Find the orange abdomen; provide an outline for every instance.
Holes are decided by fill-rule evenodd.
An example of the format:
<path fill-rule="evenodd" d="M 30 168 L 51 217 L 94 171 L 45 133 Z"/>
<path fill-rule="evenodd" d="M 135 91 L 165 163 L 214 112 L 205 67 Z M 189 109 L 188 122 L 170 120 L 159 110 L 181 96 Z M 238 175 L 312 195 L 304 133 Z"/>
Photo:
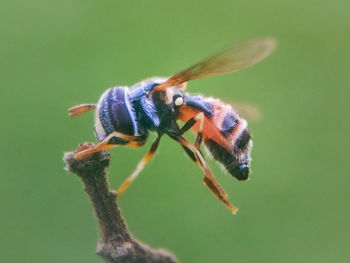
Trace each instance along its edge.
<path fill-rule="evenodd" d="M 247 128 L 247 122 L 243 119 L 241 119 L 237 113 L 235 113 L 231 106 L 217 99 L 209 98 L 204 98 L 206 102 L 210 103 L 214 107 L 213 116 L 209 118 L 206 113 L 205 116 L 203 131 L 203 139 L 211 139 L 223 146 L 226 150 L 231 152 L 235 143 L 240 136 L 241 132 Z M 200 110 L 188 105 L 183 105 L 180 109 L 178 119 L 183 122 L 187 122 L 191 118 L 195 116 L 201 112 Z M 197 133 L 201 124 L 196 123 L 192 129 L 193 131 Z"/>
<path fill-rule="evenodd" d="M 231 106 L 217 99 L 209 98 L 205 98 L 200 96 L 194 97 L 188 96 L 188 101 L 179 109 L 178 119 L 185 123 L 190 119 L 194 117 L 202 111 L 205 115 L 202 134 L 204 143 L 216 160 L 223 164 L 227 171 L 237 178 L 241 180 L 247 179 L 249 171 L 250 153 L 251 144 L 250 133 L 247 127 L 247 122 L 239 117 L 239 115 L 233 110 Z M 192 128 L 195 133 L 199 132 L 200 124 L 198 121 Z M 206 105 L 206 107 L 201 107 L 202 105 Z M 207 106 L 211 104 L 211 108 Z"/>

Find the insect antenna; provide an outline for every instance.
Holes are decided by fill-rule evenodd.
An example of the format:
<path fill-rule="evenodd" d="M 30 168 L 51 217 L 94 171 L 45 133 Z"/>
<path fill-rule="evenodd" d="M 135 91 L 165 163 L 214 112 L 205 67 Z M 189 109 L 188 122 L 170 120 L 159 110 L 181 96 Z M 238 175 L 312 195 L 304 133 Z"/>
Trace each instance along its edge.
<path fill-rule="evenodd" d="M 82 114 L 88 111 L 89 110 L 93 110 L 97 107 L 96 106 L 95 104 L 81 104 L 70 108 L 68 111 L 70 117 L 74 117 Z"/>

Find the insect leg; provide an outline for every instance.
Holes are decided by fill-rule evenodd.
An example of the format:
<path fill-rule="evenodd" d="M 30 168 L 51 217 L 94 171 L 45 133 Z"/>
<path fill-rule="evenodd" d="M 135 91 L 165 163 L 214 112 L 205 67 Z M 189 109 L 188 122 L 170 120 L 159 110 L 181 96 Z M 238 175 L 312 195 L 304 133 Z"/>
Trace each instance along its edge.
<path fill-rule="evenodd" d="M 236 213 L 238 210 L 235 206 L 231 205 L 228 200 L 228 196 L 216 180 L 212 173 L 211 172 L 203 156 L 199 150 L 193 145 L 188 142 L 187 140 L 180 135 L 172 133 L 168 133 L 170 137 L 178 142 L 186 149 L 192 153 L 195 159 L 191 158 L 202 170 L 204 174 L 204 182 L 206 185 L 214 194 L 219 200 L 225 204 L 225 206 L 229 208 L 232 212 L 232 213 Z"/>
<path fill-rule="evenodd" d="M 128 187 L 143 169 L 148 162 L 149 162 L 154 155 L 158 147 L 161 136 L 158 136 L 153 143 L 150 150 L 149 151 L 141 160 L 138 164 L 136 168 L 132 174 L 127 178 L 119 188 L 117 191 L 116 197 L 119 197 Z"/>
<path fill-rule="evenodd" d="M 180 134 L 182 135 L 183 134 L 191 128 L 198 122 L 196 121 L 200 121 L 200 127 L 198 132 L 197 135 L 194 146 L 198 149 L 199 149 L 202 142 L 202 134 L 204 122 L 204 114 L 205 113 L 201 112 L 194 117 L 188 120 L 180 130 Z"/>
<path fill-rule="evenodd" d="M 85 156 L 88 155 L 98 152 L 104 149 L 109 149 L 117 145 L 114 145 L 108 144 L 110 140 L 114 137 L 120 138 L 124 140 L 128 141 L 127 146 L 134 147 L 139 147 L 143 145 L 144 143 L 144 137 L 140 136 L 132 136 L 128 135 L 118 132 L 114 132 L 109 135 L 106 138 L 93 148 L 87 149 L 83 151 L 79 152 L 75 154 L 75 159 L 80 159 Z"/>

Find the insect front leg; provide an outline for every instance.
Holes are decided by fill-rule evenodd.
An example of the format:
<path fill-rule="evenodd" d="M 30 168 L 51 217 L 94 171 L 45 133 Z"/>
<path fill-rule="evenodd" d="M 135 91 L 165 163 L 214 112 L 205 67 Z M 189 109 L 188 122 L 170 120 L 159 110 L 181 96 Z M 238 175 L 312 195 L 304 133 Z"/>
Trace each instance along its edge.
<path fill-rule="evenodd" d="M 132 174 L 127 178 L 119 188 L 117 191 L 116 197 L 119 197 L 128 187 L 136 178 L 143 169 L 147 163 L 151 160 L 155 153 L 158 147 L 160 139 L 161 139 L 161 135 L 158 135 L 158 136 L 153 143 L 150 150 L 149 151 L 141 160 L 138 164 L 136 168 Z"/>
<path fill-rule="evenodd" d="M 199 149 L 202 142 L 202 139 L 203 135 L 202 135 L 204 123 L 204 114 L 205 113 L 201 112 L 200 113 L 188 120 L 180 130 L 180 134 L 182 135 L 187 131 L 193 127 L 197 122 L 198 121 L 200 121 L 200 125 L 199 130 L 197 133 L 197 134 L 194 146 L 198 149 Z"/>
<path fill-rule="evenodd" d="M 209 168 L 203 156 L 199 150 L 193 145 L 191 144 L 184 138 L 179 134 L 177 134 L 169 132 L 168 135 L 182 145 L 187 151 L 191 152 L 194 158 L 191 158 L 202 170 L 204 174 L 204 182 L 205 184 L 224 205 L 229 208 L 232 212 L 232 213 L 236 213 L 238 210 L 235 206 L 231 205 L 228 200 L 228 196 L 216 180 Z"/>
<path fill-rule="evenodd" d="M 108 144 L 111 139 L 114 138 L 119 138 L 127 141 L 129 142 L 125 145 L 131 147 L 139 147 L 143 145 L 144 143 L 145 138 L 141 136 L 134 136 L 128 135 L 118 132 L 113 132 L 109 135 L 102 141 L 94 147 L 80 152 L 76 153 L 74 157 L 76 159 L 80 159 L 87 155 L 89 155 L 100 151 L 104 149 L 109 149 L 114 147 L 117 145 L 109 144 Z"/>

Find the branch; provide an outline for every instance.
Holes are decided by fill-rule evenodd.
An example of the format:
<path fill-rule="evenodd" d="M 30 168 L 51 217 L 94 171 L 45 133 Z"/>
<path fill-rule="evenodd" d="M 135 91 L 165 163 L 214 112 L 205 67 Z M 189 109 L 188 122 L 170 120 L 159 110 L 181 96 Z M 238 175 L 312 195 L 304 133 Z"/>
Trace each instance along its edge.
<path fill-rule="evenodd" d="M 127 226 L 121 214 L 115 199 L 116 197 L 115 192 L 110 191 L 105 170 L 109 166 L 110 156 L 108 152 L 104 150 L 80 160 L 74 160 L 74 152 L 66 152 L 63 159 L 66 164 L 66 169 L 75 174 L 82 179 L 86 192 L 90 199 L 96 216 L 98 220 L 99 232 L 100 237 L 98 243 L 96 253 L 109 263 L 161 263 L 176 263 L 177 261 L 174 255 L 169 252 L 162 249 L 153 249 L 137 240 L 128 232 Z M 79 145 L 76 152 L 78 152 L 94 146 L 92 143 L 84 143 L 83 145 Z"/>

